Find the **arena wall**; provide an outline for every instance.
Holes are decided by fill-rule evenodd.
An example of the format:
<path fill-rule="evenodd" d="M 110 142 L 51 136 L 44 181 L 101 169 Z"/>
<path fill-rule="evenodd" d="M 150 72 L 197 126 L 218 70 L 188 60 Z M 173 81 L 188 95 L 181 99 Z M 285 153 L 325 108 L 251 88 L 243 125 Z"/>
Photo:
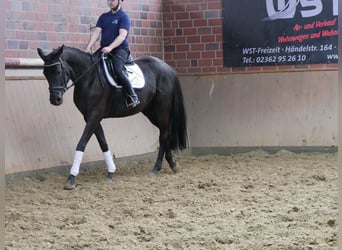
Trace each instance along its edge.
<path fill-rule="evenodd" d="M 244 74 L 191 76 L 181 75 L 188 119 L 189 140 L 191 152 L 195 154 L 207 152 L 218 153 L 230 153 L 231 148 L 266 147 L 317 147 L 337 147 L 337 88 L 337 71 L 316 71 L 314 72 L 290 72 L 259 74 Z M 55 107 L 49 104 L 47 82 L 41 77 L 23 82 L 19 77 L 10 76 L 7 70 L 6 93 L 7 98 L 6 127 L 6 173 L 22 172 L 38 169 L 71 164 L 74 151 L 84 125 L 84 121 L 72 102 L 72 90 L 66 92 L 63 106 Z M 132 117 L 106 120 L 103 123 L 110 148 L 117 158 L 155 152 L 158 146 L 158 130 L 140 114 Z M 102 154 L 96 141 L 93 137 L 87 147 L 84 162 L 102 161 Z"/>
<path fill-rule="evenodd" d="M 80 114 L 76 109 L 72 100 L 72 89 L 65 94 L 64 104 L 59 107 L 50 106 L 47 83 L 42 74 L 41 62 L 36 52 L 37 46 L 49 52 L 63 44 L 81 49 L 85 48 L 99 14 L 109 10 L 105 0 L 90 1 L 86 0 L 73 0 L 35 1 L 31 0 L 19 1 L 7 0 L 5 4 L 6 10 L 6 43 L 5 47 L 6 77 L 6 99 L 7 103 L 6 118 L 6 174 L 67 165 L 71 163 L 76 145 L 84 127 L 84 122 Z M 144 1 L 137 1 L 124 1 L 123 6 L 131 17 L 130 44 L 132 54 L 135 58 L 146 54 L 163 58 L 162 0 L 152 0 Z M 155 151 L 158 146 L 158 132 L 154 126 L 150 124 L 144 116 L 140 114 L 129 118 L 105 120 L 103 124 L 111 151 L 118 157 L 146 154 Z M 83 162 L 92 162 L 102 160 L 103 156 L 94 137 L 87 146 Z"/>
<path fill-rule="evenodd" d="M 296 72 L 239 74 L 200 76 L 182 76 L 183 88 L 186 99 L 192 153 L 196 154 L 201 152 L 228 153 L 234 148 L 249 148 L 266 147 L 283 148 L 287 147 L 302 150 L 312 148 L 319 150 L 331 149 L 336 148 L 338 141 L 337 118 L 338 74 L 334 71 L 316 71 L 314 72 Z"/>
<path fill-rule="evenodd" d="M 337 147 L 337 100 L 338 86 L 336 65 L 314 65 L 230 68 L 223 67 L 221 12 L 221 0 L 208 1 L 200 0 L 170 1 L 151 0 L 146 1 L 124 2 L 124 6 L 132 17 L 131 51 L 134 57 L 147 54 L 163 58 L 179 72 L 182 83 L 188 118 L 188 126 L 190 149 L 191 153 L 226 153 L 235 148 L 280 147 Z M 105 10 L 105 1 L 68 0 L 49 1 L 17 1 L 7 0 L 6 5 L 6 80 L 6 174 L 15 173 L 58 166 L 67 166 L 71 164 L 75 148 L 85 123 L 72 102 L 72 90 L 67 91 L 63 106 L 56 107 L 49 105 L 47 84 L 41 73 L 42 67 L 28 67 L 18 66 L 23 58 L 32 61 L 37 59 L 36 48 L 41 47 L 49 51 L 63 43 L 67 45 L 83 49 L 89 37 L 91 27 L 94 23 L 98 14 Z M 117 158 L 128 156 L 153 154 L 158 146 L 158 131 L 142 114 L 127 118 L 104 120 L 104 127 L 110 148 Z M 96 162 L 102 159 L 102 154 L 96 141 L 93 137 L 86 149 L 84 162 Z M 50 13 L 42 25 L 37 17 L 46 12 Z"/>
<path fill-rule="evenodd" d="M 82 132 L 85 125 L 83 118 L 73 103 L 73 89 L 65 93 L 63 105 L 57 107 L 53 106 L 49 103 L 49 94 L 46 80 L 41 77 L 34 79 L 25 80 L 25 82 L 17 76 L 12 78 L 8 76 L 6 84 L 7 107 L 6 116 L 6 173 L 20 172 L 65 165 L 71 165 L 75 149 Z M 133 155 L 139 155 L 155 151 L 158 146 L 158 138 L 156 128 L 151 124 L 147 120 L 143 115 L 139 114 L 131 117 L 125 118 L 108 119 L 102 122 L 110 149 L 116 157 L 123 157 Z M 84 158 L 84 162 L 90 162 L 102 160 L 103 155 L 94 135 L 87 146 Z M 41 75 L 41 70 L 35 74 Z M 30 70 L 31 76 L 34 71 Z"/>
<path fill-rule="evenodd" d="M 223 152 L 243 147 L 289 147 L 301 149 L 305 148 L 336 147 L 337 143 L 337 93 L 338 80 L 336 64 L 286 65 L 238 67 L 223 67 L 222 4 L 221 0 L 206 1 L 202 0 L 197 1 L 189 0 L 183 1 L 167 0 L 163 6 L 165 45 L 165 59 L 178 70 L 181 75 L 187 103 L 192 153 L 201 152 Z"/>

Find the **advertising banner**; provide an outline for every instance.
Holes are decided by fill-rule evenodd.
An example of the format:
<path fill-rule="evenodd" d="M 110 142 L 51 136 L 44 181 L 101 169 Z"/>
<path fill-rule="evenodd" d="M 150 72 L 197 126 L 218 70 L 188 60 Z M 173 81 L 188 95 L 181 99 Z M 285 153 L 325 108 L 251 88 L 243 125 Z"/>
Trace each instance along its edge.
<path fill-rule="evenodd" d="M 338 63 L 338 0 L 228 0 L 222 0 L 223 14 L 223 30 L 224 66 L 229 67 L 276 65 L 317 64 Z"/>

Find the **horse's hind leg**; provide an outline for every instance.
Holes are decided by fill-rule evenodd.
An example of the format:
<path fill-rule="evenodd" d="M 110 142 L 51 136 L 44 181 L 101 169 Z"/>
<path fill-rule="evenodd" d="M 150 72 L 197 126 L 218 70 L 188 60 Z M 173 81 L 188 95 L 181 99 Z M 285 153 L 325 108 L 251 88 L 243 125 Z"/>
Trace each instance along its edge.
<path fill-rule="evenodd" d="M 154 167 L 152 171 L 153 174 L 157 174 L 161 169 L 162 167 L 162 163 L 165 153 L 165 151 L 162 145 L 160 145 L 158 153 L 157 160 Z"/>
<path fill-rule="evenodd" d="M 173 160 L 173 156 L 171 151 L 170 149 L 164 150 L 164 146 L 160 146 L 156 163 L 152 171 L 155 175 L 156 174 L 160 171 L 162 167 L 162 162 L 165 154 L 165 159 L 166 159 L 172 171 L 176 173 L 178 169 L 177 168 L 177 163 Z"/>
<path fill-rule="evenodd" d="M 155 104 L 158 108 L 151 110 L 145 110 L 144 113 L 155 126 L 158 127 L 160 132 L 159 137 L 159 149 L 157 159 L 154 167 L 152 170 L 153 173 L 156 174 L 161 170 L 164 157 L 165 154 L 168 150 L 170 142 L 169 121 L 169 112 L 164 112 L 169 108 L 165 108 L 167 107 L 156 104 Z M 168 158 L 172 160 L 172 156 L 171 154 L 171 159 L 169 156 Z"/>
<path fill-rule="evenodd" d="M 178 171 L 177 165 L 176 161 L 174 161 L 172 153 L 170 149 L 168 149 L 167 151 L 166 149 L 165 158 L 167 161 L 172 171 L 175 173 Z"/>

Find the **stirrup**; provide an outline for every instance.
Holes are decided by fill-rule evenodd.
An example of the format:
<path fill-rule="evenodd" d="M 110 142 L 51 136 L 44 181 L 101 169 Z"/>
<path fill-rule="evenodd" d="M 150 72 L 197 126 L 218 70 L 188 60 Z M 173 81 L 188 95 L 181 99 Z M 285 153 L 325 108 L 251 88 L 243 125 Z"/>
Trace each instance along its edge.
<path fill-rule="evenodd" d="M 140 102 L 137 96 L 138 95 L 132 96 L 128 95 L 126 99 L 126 105 L 128 109 L 134 108 L 135 107 L 140 104 Z"/>

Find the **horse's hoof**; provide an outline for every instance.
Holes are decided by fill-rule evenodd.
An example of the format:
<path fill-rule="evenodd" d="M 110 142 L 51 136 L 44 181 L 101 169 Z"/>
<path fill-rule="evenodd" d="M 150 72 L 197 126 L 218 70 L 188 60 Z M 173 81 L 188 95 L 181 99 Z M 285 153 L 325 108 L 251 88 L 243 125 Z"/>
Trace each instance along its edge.
<path fill-rule="evenodd" d="M 176 163 L 174 167 L 173 167 L 170 169 L 174 172 L 172 173 L 175 173 L 179 172 L 178 164 Z"/>
<path fill-rule="evenodd" d="M 173 165 L 172 163 L 173 167 L 172 165 L 171 168 L 172 172 L 177 173 L 179 170 L 177 161 L 176 163 L 175 161 Z"/>
<path fill-rule="evenodd" d="M 158 175 L 159 170 L 157 169 L 153 169 L 152 172 L 153 175 L 156 176 Z"/>
<path fill-rule="evenodd" d="M 64 189 L 67 190 L 71 190 L 75 188 L 76 186 L 76 177 L 72 175 L 69 175 L 69 176 L 65 185 L 64 184 Z"/>
<path fill-rule="evenodd" d="M 111 182 L 113 182 L 113 179 L 114 173 L 108 172 L 107 175 L 107 180 Z"/>

